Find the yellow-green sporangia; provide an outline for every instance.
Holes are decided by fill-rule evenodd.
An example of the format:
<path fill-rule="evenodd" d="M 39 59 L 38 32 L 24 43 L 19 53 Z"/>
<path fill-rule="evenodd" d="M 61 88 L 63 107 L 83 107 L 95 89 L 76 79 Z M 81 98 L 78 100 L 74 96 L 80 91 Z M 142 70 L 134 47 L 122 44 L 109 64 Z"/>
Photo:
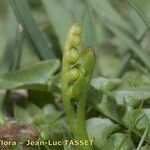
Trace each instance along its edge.
<path fill-rule="evenodd" d="M 72 133 L 74 138 L 78 140 L 89 140 L 86 129 L 85 122 L 85 115 L 86 97 L 89 85 L 93 70 L 95 62 L 95 57 L 94 53 L 93 48 L 89 47 L 84 49 L 85 50 L 79 51 L 77 48 L 81 41 L 82 27 L 78 24 L 74 24 L 69 31 L 66 39 L 63 53 L 62 72 L 62 98 L 64 107 L 66 114 L 70 127 Z M 82 150 L 92 150 L 92 146 L 90 144 L 88 145 L 79 145 L 78 144 L 77 149 Z"/>

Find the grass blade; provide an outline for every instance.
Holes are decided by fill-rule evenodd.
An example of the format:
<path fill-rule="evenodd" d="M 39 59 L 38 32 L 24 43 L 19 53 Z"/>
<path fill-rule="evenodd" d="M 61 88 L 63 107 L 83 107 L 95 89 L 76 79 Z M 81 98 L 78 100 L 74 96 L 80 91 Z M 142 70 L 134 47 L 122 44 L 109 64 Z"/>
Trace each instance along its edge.
<path fill-rule="evenodd" d="M 140 150 L 141 147 L 148 132 L 149 128 L 147 125 L 147 128 L 146 128 L 142 137 L 138 146 L 136 150 Z"/>
<path fill-rule="evenodd" d="M 38 28 L 35 22 L 32 14 L 28 4 L 26 0 L 9 0 L 10 3 L 17 17 L 18 21 L 24 28 L 28 37 L 29 37 L 35 47 L 35 49 L 38 55 L 41 59 L 45 59 L 54 58 L 55 56 L 54 52 L 52 51 L 48 45 L 47 41 L 44 38 L 42 34 Z"/>
<path fill-rule="evenodd" d="M 107 27 L 125 43 L 127 44 L 130 49 L 134 54 L 140 58 L 140 59 L 148 69 L 149 71 L 150 69 L 150 65 L 149 61 L 150 59 L 148 55 L 146 55 L 146 54 L 142 49 L 136 40 L 137 39 L 134 39 L 131 37 L 130 36 L 127 32 L 123 32 L 118 26 L 116 26 L 112 23 L 108 21 L 109 22 L 105 21 L 107 22 L 104 21 Z"/>
<path fill-rule="evenodd" d="M 143 21 L 148 30 L 150 30 L 150 21 L 148 17 L 146 16 L 145 15 L 136 3 L 132 0 L 127 0 L 127 2 L 131 7 L 132 8 L 133 8 Z"/>

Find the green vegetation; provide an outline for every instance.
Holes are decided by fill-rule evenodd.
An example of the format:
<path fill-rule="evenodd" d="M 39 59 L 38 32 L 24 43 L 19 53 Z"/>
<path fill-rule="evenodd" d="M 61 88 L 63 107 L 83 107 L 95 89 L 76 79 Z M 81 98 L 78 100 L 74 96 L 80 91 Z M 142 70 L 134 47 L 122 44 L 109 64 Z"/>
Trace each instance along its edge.
<path fill-rule="evenodd" d="M 0 3 L 0 139 L 21 141 L 25 141 L 28 139 L 40 141 L 88 140 L 92 140 L 93 144 L 81 145 L 68 144 L 60 145 L 51 145 L 35 146 L 35 149 L 44 150 L 130 150 L 150 150 L 150 49 L 150 0 L 126 0 L 122 1 L 118 0 L 1 0 Z M 16 146 L 6 148 L 19 150 L 25 148 L 21 143 Z M 1 144 L 0 149 L 4 149 Z M 32 147 L 27 148 L 32 150 Z"/>

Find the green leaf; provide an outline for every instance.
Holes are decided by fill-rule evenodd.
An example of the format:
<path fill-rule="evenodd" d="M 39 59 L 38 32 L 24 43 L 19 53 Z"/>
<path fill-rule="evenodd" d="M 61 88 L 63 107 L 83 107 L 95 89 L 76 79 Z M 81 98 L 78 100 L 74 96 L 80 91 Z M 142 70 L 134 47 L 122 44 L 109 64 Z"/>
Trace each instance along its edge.
<path fill-rule="evenodd" d="M 140 16 L 136 13 L 134 9 L 130 9 L 128 13 L 129 18 L 133 25 L 136 31 L 136 37 L 138 38 L 142 37 L 142 36 L 146 30 L 147 30 L 145 25 Z"/>
<path fill-rule="evenodd" d="M 15 46 L 17 39 L 17 28 L 18 30 L 17 26 L 18 24 L 12 9 L 9 4 L 8 9 L 7 25 L 7 31 L 8 33 L 7 38 L 7 42 L 6 46 L 2 59 L 0 61 L 0 73 L 4 73 L 10 71 L 12 68 L 14 60 L 14 56 Z"/>
<path fill-rule="evenodd" d="M 134 128 L 135 130 L 135 127 L 139 129 L 145 128 L 147 124 L 145 118 L 143 116 L 143 109 L 134 109 L 130 107 L 127 107 L 126 112 L 122 119 L 122 120 L 127 127 L 129 128 L 135 124 Z M 144 128 L 143 126 L 144 124 Z M 137 121 L 138 120 L 140 121 Z"/>
<path fill-rule="evenodd" d="M 32 14 L 28 4 L 26 0 L 9 0 L 12 7 L 15 13 L 19 23 L 21 24 L 26 32 L 27 35 L 30 40 L 35 47 L 35 51 L 36 49 L 37 51 L 38 56 L 42 59 L 55 58 L 55 55 L 49 46 L 47 42 L 44 38 L 42 34 L 38 28 L 35 22 Z"/>
<path fill-rule="evenodd" d="M 61 77 L 62 79 L 61 73 L 58 73 L 58 74 L 54 76 L 51 80 L 52 85 L 51 83 L 52 86 L 50 87 L 52 91 L 53 89 L 54 91 L 57 90 L 55 91 L 61 90 Z"/>
<path fill-rule="evenodd" d="M 126 136 L 125 134 L 119 133 L 114 133 L 116 134 L 112 134 L 108 139 L 104 146 L 103 145 L 102 150 L 117 150 L 119 146 Z M 135 147 L 133 142 L 130 137 L 127 137 L 126 141 L 125 142 L 121 148 L 120 150 L 128 150 L 136 148 Z"/>
<path fill-rule="evenodd" d="M 147 28 L 149 31 L 150 29 L 150 20 L 149 19 L 140 8 L 137 4 L 137 2 L 133 0 L 127 0 L 128 4 L 133 8 L 140 17 Z"/>
<path fill-rule="evenodd" d="M 38 90 L 38 89 L 43 90 L 47 90 L 48 83 L 48 79 L 49 81 L 53 75 L 58 68 L 59 66 L 59 61 L 54 59 L 55 60 L 52 60 L 40 62 L 36 64 L 32 65 L 29 67 L 24 68 L 11 73 L 4 74 L 0 76 L 0 89 L 10 89 L 22 87 L 29 89 L 33 89 Z"/>
<path fill-rule="evenodd" d="M 113 97 L 117 102 L 119 104 L 123 104 L 125 103 L 131 106 L 134 106 L 138 103 L 144 100 L 146 100 L 150 99 L 150 91 L 134 89 L 130 89 L 126 90 L 122 90 L 116 91 L 110 93 L 109 96 Z"/>
<path fill-rule="evenodd" d="M 94 141 L 94 145 L 99 148 L 100 148 L 104 145 L 107 140 L 107 139 L 111 134 L 113 132 L 119 129 L 119 126 L 108 119 L 96 118 L 90 118 L 92 119 L 88 119 L 86 123 L 87 123 L 87 130 L 89 138 L 90 139 Z"/>
<path fill-rule="evenodd" d="M 146 116 L 146 112 L 145 109 L 140 108 L 136 109 L 132 109 L 128 107 L 126 111 L 126 113 L 123 118 L 122 120 L 123 120 L 125 127 L 126 125 L 129 129 L 128 128 L 128 132 L 129 130 L 131 135 L 132 129 L 138 136 L 139 134 L 141 138 L 141 142 L 143 142 L 145 140 L 148 144 L 150 140 L 149 121 L 150 123 L 150 121 L 147 115 Z"/>
<path fill-rule="evenodd" d="M 149 86 L 150 84 L 150 76 L 149 74 L 137 71 L 133 70 L 135 71 L 129 71 L 126 73 L 125 74 L 123 77 L 123 83 L 125 87 L 130 87 L 128 86 L 137 87 Z M 138 69 L 137 67 L 136 69 Z"/>
<path fill-rule="evenodd" d="M 109 79 L 101 77 L 97 77 L 97 78 L 92 79 L 91 84 L 96 90 L 108 91 L 112 90 L 121 84 L 121 80 L 119 79 Z"/>

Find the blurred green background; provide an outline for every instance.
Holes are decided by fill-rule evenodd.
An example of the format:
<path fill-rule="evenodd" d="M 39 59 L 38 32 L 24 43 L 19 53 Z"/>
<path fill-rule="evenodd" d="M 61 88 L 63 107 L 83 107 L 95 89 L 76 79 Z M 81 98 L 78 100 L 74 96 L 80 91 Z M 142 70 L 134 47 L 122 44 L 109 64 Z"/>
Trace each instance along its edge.
<path fill-rule="evenodd" d="M 79 22 L 84 28 L 84 32 L 81 49 L 87 46 L 94 46 L 98 58 L 97 61 L 98 70 L 96 70 L 96 74 L 101 74 L 108 77 L 114 75 L 118 70 L 120 63 L 128 56 L 127 51 L 131 51 L 131 53 L 135 53 L 139 59 L 141 58 L 144 64 L 149 68 L 149 62 L 146 62 L 145 55 L 149 54 L 149 33 L 147 28 L 149 28 L 149 1 L 147 0 L 139 1 L 141 0 L 133 0 L 132 2 L 112 0 L 105 1 L 103 0 L 98 1 L 86 0 L 63 0 L 59 1 L 49 0 L 45 0 L 39 1 L 29 0 L 28 4 L 31 10 L 28 13 L 28 8 L 22 6 L 21 2 L 17 2 L 16 6 L 20 7 L 20 12 L 17 18 L 14 15 L 11 4 L 8 4 L 8 0 L 1 0 L 0 5 L 0 48 L 1 72 L 7 72 L 7 68 L 9 68 L 15 60 L 17 53 L 21 53 L 20 65 L 23 66 L 30 64 L 43 59 L 47 59 L 51 57 L 57 57 L 61 59 L 64 40 L 67 32 L 71 25 L 75 22 Z M 17 20 L 22 23 L 27 33 L 20 38 Z M 21 52 L 17 52 L 17 49 L 14 45 L 18 38 L 20 43 L 23 39 Z M 36 34 L 35 24 L 40 33 Z M 137 7 L 139 8 L 132 8 Z"/>
<path fill-rule="evenodd" d="M 93 124 L 89 123 L 89 131 L 94 127 L 96 132 L 103 133 L 105 137 L 96 136 L 95 148 L 102 149 L 117 148 L 112 144 L 118 145 L 125 136 L 124 131 L 125 128 L 129 128 L 133 118 L 134 113 L 138 110 L 139 102 L 144 101 L 142 109 L 150 120 L 149 110 L 150 88 L 150 1 L 148 0 L 27 0 L 0 0 L 0 97 L 1 117 L 0 122 L 4 123 L 6 116 L 13 117 L 26 123 L 34 123 L 42 129 L 41 134 L 42 138 L 55 138 L 53 139 L 71 138 L 70 132 L 67 132 L 68 127 L 66 124 L 66 120 L 61 102 L 61 84 L 60 80 L 61 64 L 64 42 L 68 31 L 72 24 L 79 22 L 83 28 L 83 33 L 81 45 L 78 49 L 81 50 L 88 46 L 94 47 L 96 56 L 96 63 L 93 75 L 92 86 L 87 102 L 88 106 L 86 118 L 100 117 L 99 120 L 92 119 Z M 148 125 L 143 120 L 133 133 L 133 137 L 127 140 L 123 150 L 131 149 L 137 147 L 141 140 L 142 135 Z M 109 97 L 114 97 L 110 106 L 115 111 L 115 115 L 107 110 L 103 110 L 101 104 L 103 96 L 105 90 L 109 93 Z M 145 145 L 150 143 L 150 132 L 144 144 L 143 150 L 147 148 Z M 95 125 L 97 121 L 104 127 L 100 128 Z M 131 112 L 124 112 L 124 108 L 130 108 Z M 106 119 L 104 125 L 102 119 L 106 117 L 111 120 Z M 15 88 L 24 89 L 22 93 Z M 124 113 L 124 119 L 119 116 L 117 110 L 121 116 Z M 118 132 L 116 132 L 118 125 L 121 125 Z M 47 130 L 51 132 L 48 136 L 46 133 Z M 102 132 L 108 129 L 109 133 Z M 115 126 L 110 120 L 116 122 Z M 104 137 L 110 139 L 103 141 Z M 117 143 L 118 137 L 121 140 Z M 88 134 L 92 137 L 92 132 Z M 114 136 L 109 136 L 115 132 Z M 123 129 L 122 124 L 126 126 Z M 109 126 L 105 127 L 105 123 Z M 101 139 L 102 143 L 98 143 Z M 120 85 L 120 79 L 122 82 Z M 68 149 L 66 146 L 64 149 Z"/>

